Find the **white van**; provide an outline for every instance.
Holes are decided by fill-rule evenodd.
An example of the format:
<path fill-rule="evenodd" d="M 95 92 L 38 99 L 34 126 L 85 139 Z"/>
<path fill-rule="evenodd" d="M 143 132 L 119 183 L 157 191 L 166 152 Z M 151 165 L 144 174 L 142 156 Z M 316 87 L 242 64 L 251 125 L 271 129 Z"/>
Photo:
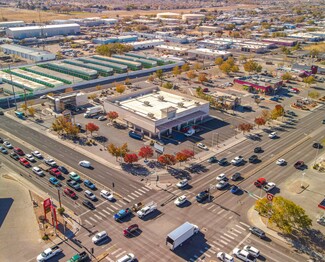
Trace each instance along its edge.
<path fill-rule="evenodd" d="M 135 258 L 134 254 L 130 253 L 118 259 L 116 262 L 130 262 L 134 260 Z"/>

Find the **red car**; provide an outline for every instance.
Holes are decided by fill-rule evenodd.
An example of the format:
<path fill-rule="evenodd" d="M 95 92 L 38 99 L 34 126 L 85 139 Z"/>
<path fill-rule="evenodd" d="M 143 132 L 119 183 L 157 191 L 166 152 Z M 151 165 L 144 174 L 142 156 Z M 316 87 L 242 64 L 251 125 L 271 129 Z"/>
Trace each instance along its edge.
<path fill-rule="evenodd" d="M 133 235 L 131 234 L 139 229 L 139 226 L 136 224 L 132 224 L 134 225 L 131 225 L 127 228 L 124 230 L 123 229 L 123 234 L 124 236 L 128 236 Z"/>
<path fill-rule="evenodd" d="M 256 179 L 258 180 L 254 182 L 254 185 L 257 187 L 261 187 L 266 184 L 266 179 L 264 178 L 258 178 L 260 179 Z"/>
<path fill-rule="evenodd" d="M 26 167 L 30 167 L 30 165 L 29 161 L 28 161 L 24 158 L 20 158 L 19 160 L 20 164 Z"/>
<path fill-rule="evenodd" d="M 15 147 L 13 150 L 14 152 L 20 156 L 23 156 L 24 155 L 24 151 L 23 153 L 22 149 Z"/>
<path fill-rule="evenodd" d="M 297 161 L 294 165 L 295 168 L 298 169 L 303 169 L 304 165 L 305 165 L 304 162 L 305 161 Z"/>
<path fill-rule="evenodd" d="M 72 190 L 69 188 L 65 188 L 64 191 L 65 194 L 72 198 L 75 198 L 76 197 L 76 193 Z"/>
<path fill-rule="evenodd" d="M 49 171 L 50 174 L 58 178 L 59 177 L 63 174 L 56 168 L 51 168 Z"/>

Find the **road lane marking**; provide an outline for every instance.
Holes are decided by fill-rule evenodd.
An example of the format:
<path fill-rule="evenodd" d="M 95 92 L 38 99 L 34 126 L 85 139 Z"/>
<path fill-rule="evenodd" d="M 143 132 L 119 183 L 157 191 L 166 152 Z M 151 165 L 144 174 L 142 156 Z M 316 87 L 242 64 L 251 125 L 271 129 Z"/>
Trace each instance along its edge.
<path fill-rule="evenodd" d="M 132 193 L 130 194 L 136 197 L 138 197 L 140 196 L 134 193 Z"/>
<path fill-rule="evenodd" d="M 113 205 L 111 205 L 112 208 L 116 210 L 119 210 L 120 208 Z"/>
<path fill-rule="evenodd" d="M 234 235 L 236 237 L 238 237 L 238 235 L 230 231 L 228 231 L 228 233 Z"/>
<path fill-rule="evenodd" d="M 113 255 L 121 250 L 123 248 L 119 248 L 117 249 L 111 253 Z"/>
<path fill-rule="evenodd" d="M 242 232 L 233 228 L 230 230 L 237 232 L 238 234 L 242 234 Z"/>
<path fill-rule="evenodd" d="M 225 246 L 220 243 L 216 241 L 213 241 L 213 243 L 222 248 Z"/>
<path fill-rule="evenodd" d="M 222 209 L 217 213 L 218 215 L 225 211 L 226 210 Z"/>
<path fill-rule="evenodd" d="M 120 207 L 120 208 L 123 207 L 122 205 L 116 202 L 114 204 Z"/>
<path fill-rule="evenodd" d="M 93 215 L 97 218 L 97 219 L 102 220 L 102 217 L 101 217 L 96 214 Z"/>
<path fill-rule="evenodd" d="M 97 219 L 96 221 L 93 217 L 89 217 L 89 219 L 90 219 L 96 223 L 97 223 Z"/>
<path fill-rule="evenodd" d="M 238 225 L 234 225 L 237 227 L 243 230 L 247 230 L 246 229 Z"/>
<path fill-rule="evenodd" d="M 238 222 L 244 226 L 246 226 L 248 229 L 250 226 L 243 222 Z"/>
<path fill-rule="evenodd" d="M 107 211 L 103 209 L 102 211 L 108 215 L 110 215 L 112 214 Z"/>
<path fill-rule="evenodd" d="M 147 191 L 141 189 L 137 189 L 137 191 L 139 191 L 145 194 Z"/>
<path fill-rule="evenodd" d="M 245 240 L 246 241 L 251 235 L 251 233 L 248 233 L 245 238 L 241 241 L 239 243 L 235 248 L 238 248 L 241 244 L 242 246 L 242 242 L 243 244 Z M 233 254 L 232 250 L 230 254 L 230 255 Z"/>
<path fill-rule="evenodd" d="M 214 207 L 213 203 L 212 205 L 210 205 L 207 209 L 209 210 Z"/>

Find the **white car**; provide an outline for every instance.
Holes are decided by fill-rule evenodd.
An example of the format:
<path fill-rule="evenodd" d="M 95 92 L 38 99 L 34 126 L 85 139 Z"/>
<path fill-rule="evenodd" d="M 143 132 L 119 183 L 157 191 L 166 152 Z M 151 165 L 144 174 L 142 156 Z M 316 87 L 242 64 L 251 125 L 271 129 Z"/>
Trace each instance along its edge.
<path fill-rule="evenodd" d="M 268 137 L 272 139 L 276 138 L 277 137 L 277 133 L 275 132 L 273 132 L 269 134 Z"/>
<path fill-rule="evenodd" d="M 94 201 L 94 200 L 98 199 L 96 197 L 91 191 L 87 190 L 84 192 L 84 194 L 85 196 L 90 199 Z"/>
<path fill-rule="evenodd" d="M 272 182 L 268 182 L 267 184 L 263 186 L 263 190 L 265 190 L 267 192 L 271 191 L 272 189 L 276 187 L 276 184 Z"/>
<path fill-rule="evenodd" d="M 107 117 L 105 116 L 101 116 L 97 119 L 100 121 L 104 121 L 107 120 Z"/>
<path fill-rule="evenodd" d="M 228 186 L 230 184 L 226 181 L 223 180 L 221 181 L 220 182 L 216 184 L 216 188 L 220 190 Z"/>
<path fill-rule="evenodd" d="M 205 144 L 201 143 L 198 143 L 196 144 L 198 148 L 199 146 L 199 148 L 204 150 L 208 150 L 208 148 Z"/>
<path fill-rule="evenodd" d="M 187 201 L 187 199 L 185 195 L 183 195 L 178 197 L 177 197 L 175 201 L 174 202 L 175 205 L 178 206 L 182 205 L 183 204 Z"/>
<path fill-rule="evenodd" d="M 217 254 L 217 258 L 222 261 L 225 262 L 234 262 L 234 258 L 230 255 L 224 252 L 220 252 Z"/>
<path fill-rule="evenodd" d="M 10 142 L 6 141 L 4 141 L 3 144 L 6 148 L 11 149 L 13 148 L 12 144 Z"/>
<path fill-rule="evenodd" d="M 38 167 L 33 167 L 32 170 L 36 175 L 40 176 L 44 176 L 45 175 L 43 171 L 43 170 Z"/>
<path fill-rule="evenodd" d="M 244 250 L 248 252 L 253 256 L 257 258 L 258 256 L 259 258 L 260 252 L 257 248 L 256 248 L 252 246 L 247 245 L 245 246 L 244 246 L 243 250 Z"/>
<path fill-rule="evenodd" d="M 25 158 L 31 162 L 35 162 L 35 158 L 30 154 L 26 154 L 25 157 Z"/>
<path fill-rule="evenodd" d="M 141 209 L 142 210 L 137 211 L 137 216 L 140 218 L 142 218 L 149 214 L 153 212 L 157 209 L 157 205 L 153 203 L 152 203 L 150 204 L 149 204 Z"/>
<path fill-rule="evenodd" d="M 100 232 L 96 234 L 95 235 L 92 239 L 92 241 L 95 245 L 96 244 L 101 241 L 108 237 L 107 233 L 105 232 L 107 231 L 103 231 L 101 232 Z"/>
<path fill-rule="evenodd" d="M 57 163 L 52 159 L 45 159 L 44 162 L 48 165 L 52 167 L 56 167 L 57 165 Z"/>
<path fill-rule="evenodd" d="M 135 255 L 131 253 L 129 253 L 125 255 L 117 260 L 115 261 L 118 262 L 131 262 L 135 260 Z"/>
<path fill-rule="evenodd" d="M 231 161 L 232 165 L 239 165 L 241 162 L 242 164 L 243 158 L 242 156 L 238 156 L 236 157 L 232 160 Z"/>
<path fill-rule="evenodd" d="M 32 151 L 31 154 L 35 157 L 39 159 L 43 158 L 42 154 L 38 151 Z"/>
<path fill-rule="evenodd" d="M 189 137 L 193 135 L 194 133 L 195 135 L 195 129 L 191 128 L 185 133 L 185 136 Z"/>
<path fill-rule="evenodd" d="M 87 168 L 91 167 L 91 163 L 89 161 L 83 160 L 79 162 L 79 165 L 83 167 Z"/>
<path fill-rule="evenodd" d="M 102 190 L 100 193 L 100 197 L 101 196 L 106 199 L 110 201 L 113 201 L 114 199 L 114 198 L 113 194 L 112 194 L 106 190 Z"/>
<path fill-rule="evenodd" d="M 286 163 L 285 159 L 278 159 L 276 162 L 276 164 L 281 166 L 286 164 Z"/>
<path fill-rule="evenodd" d="M 186 179 L 184 179 L 180 181 L 175 185 L 179 188 L 182 188 L 186 186 L 187 184 L 188 186 L 188 180 Z"/>
<path fill-rule="evenodd" d="M 237 248 L 233 249 L 233 254 L 238 258 L 243 261 L 248 262 L 256 262 L 256 258 L 249 253 L 248 251 L 239 249 L 240 248 Z"/>
<path fill-rule="evenodd" d="M 226 174 L 223 173 L 219 175 L 216 177 L 217 182 L 218 181 L 227 180 Z"/>

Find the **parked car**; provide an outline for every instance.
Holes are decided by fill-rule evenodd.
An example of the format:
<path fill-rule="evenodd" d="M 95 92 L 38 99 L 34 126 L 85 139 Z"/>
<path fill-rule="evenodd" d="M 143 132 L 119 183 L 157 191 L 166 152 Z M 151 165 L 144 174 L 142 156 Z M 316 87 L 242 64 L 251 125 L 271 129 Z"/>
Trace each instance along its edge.
<path fill-rule="evenodd" d="M 38 151 L 32 151 L 31 154 L 35 157 L 39 159 L 42 159 L 43 158 L 42 154 Z"/>
<path fill-rule="evenodd" d="M 84 180 L 84 185 L 89 188 L 93 190 L 96 189 L 95 183 L 94 185 L 90 180 Z"/>
<path fill-rule="evenodd" d="M 317 219 L 317 223 L 319 223 L 321 225 L 325 226 L 325 215 L 323 215 L 323 216 Z"/>
<path fill-rule="evenodd" d="M 6 141 L 4 141 L 3 144 L 6 148 L 11 149 L 13 149 L 13 147 L 10 142 Z"/>
<path fill-rule="evenodd" d="M 75 190 L 79 190 L 80 188 L 80 184 L 77 182 L 71 179 L 68 179 L 66 183 L 67 183 L 67 185 L 75 189 Z"/>
<path fill-rule="evenodd" d="M 204 144 L 200 142 L 196 144 L 198 148 L 199 147 L 201 149 L 205 150 L 209 150 L 208 147 Z"/>
<path fill-rule="evenodd" d="M 179 188 L 183 188 L 188 185 L 188 180 L 186 179 L 184 179 L 180 181 L 175 185 Z"/>
<path fill-rule="evenodd" d="M 25 157 L 28 161 L 32 162 L 36 162 L 35 158 L 30 154 L 26 154 Z"/>
<path fill-rule="evenodd" d="M 58 170 L 64 174 L 68 174 L 69 172 L 64 166 L 60 166 L 59 165 Z"/>
<path fill-rule="evenodd" d="M 256 227 L 250 227 L 249 230 L 251 233 L 261 238 L 261 239 L 264 238 L 265 238 L 265 232 L 262 230 Z"/>
<path fill-rule="evenodd" d="M 97 200 L 97 197 L 90 191 L 89 190 L 85 190 L 84 194 L 85 196 L 93 201 Z"/>
<path fill-rule="evenodd" d="M 77 182 L 80 180 L 80 176 L 76 173 L 74 172 L 70 172 L 69 174 L 69 178 Z"/>
<path fill-rule="evenodd" d="M 183 195 L 178 197 L 177 197 L 175 201 L 174 202 L 175 205 L 178 206 L 182 205 L 183 204 L 187 201 L 187 199 L 185 195 Z"/>
<path fill-rule="evenodd" d="M 31 166 L 29 162 L 30 161 L 28 161 L 24 158 L 20 158 L 19 160 L 20 164 L 24 166 L 24 167 L 28 167 L 27 168 Z"/>
<path fill-rule="evenodd" d="M 36 175 L 41 176 L 45 176 L 45 175 L 42 169 L 38 167 L 33 167 L 32 170 Z"/>
<path fill-rule="evenodd" d="M 294 165 L 295 168 L 297 169 L 301 169 L 305 166 L 304 161 L 297 161 Z"/>
<path fill-rule="evenodd" d="M 234 173 L 231 177 L 232 182 L 233 181 L 237 181 L 241 176 L 242 175 L 238 172 Z"/>
<path fill-rule="evenodd" d="M 272 189 L 276 187 L 276 184 L 272 182 L 268 182 L 263 186 L 263 190 L 265 190 L 267 192 L 271 191 Z"/>
<path fill-rule="evenodd" d="M 255 148 L 254 149 L 254 153 L 259 153 L 263 152 L 262 148 L 261 147 L 257 147 Z"/>
<path fill-rule="evenodd" d="M 55 186 L 60 186 L 60 181 L 56 178 L 54 177 L 50 177 L 49 180 L 49 182 Z"/>
<path fill-rule="evenodd" d="M 52 167 L 57 167 L 57 163 L 52 159 L 45 159 L 44 162 L 48 165 Z"/>
<path fill-rule="evenodd" d="M 65 188 L 64 191 L 65 194 L 72 198 L 76 198 L 76 193 L 72 190 L 69 188 Z"/>
<path fill-rule="evenodd" d="M 106 232 L 107 231 L 102 231 L 96 234 L 95 235 L 92 239 L 92 241 L 95 245 L 96 244 L 100 242 L 103 241 L 103 240 L 108 238 L 108 236 Z"/>
<path fill-rule="evenodd" d="M 269 134 L 268 137 L 272 139 L 277 138 L 277 133 L 275 132 L 273 132 Z"/>
<path fill-rule="evenodd" d="M 285 159 L 278 159 L 276 162 L 276 164 L 282 166 L 286 164 L 286 163 Z"/>
<path fill-rule="evenodd" d="M 10 157 L 17 161 L 20 159 L 19 155 L 13 152 L 10 154 Z"/>
<path fill-rule="evenodd" d="M 134 225 L 131 225 L 124 230 L 123 231 L 123 235 L 125 236 L 129 236 L 131 235 L 139 229 L 139 226 L 136 224 L 132 224 Z"/>
<path fill-rule="evenodd" d="M 208 163 L 214 163 L 218 162 L 217 158 L 214 156 L 213 156 L 208 159 Z"/>
<path fill-rule="evenodd" d="M 313 143 L 313 148 L 320 149 L 324 147 L 319 143 Z"/>
<path fill-rule="evenodd" d="M 224 252 L 220 252 L 218 253 L 217 254 L 217 258 L 222 261 L 225 262 L 234 262 L 234 258 L 230 255 Z"/>
<path fill-rule="evenodd" d="M 95 209 L 95 207 L 92 202 L 91 202 L 88 200 L 84 200 L 83 199 L 82 204 L 91 210 Z"/>
<path fill-rule="evenodd" d="M 97 119 L 100 121 L 104 121 L 107 120 L 107 117 L 105 116 L 101 116 Z"/>
<path fill-rule="evenodd" d="M 60 171 L 56 168 L 51 168 L 49 171 L 50 175 L 57 177 L 57 178 L 61 176 L 62 175 Z"/>
<path fill-rule="evenodd" d="M 113 201 L 114 199 L 114 198 L 113 194 L 107 191 L 108 190 L 103 190 L 100 192 L 100 196 L 101 196 L 106 199 L 110 201 Z"/>
<path fill-rule="evenodd" d="M 220 190 L 230 185 L 229 184 L 227 181 L 221 180 L 223 181 L 218 181 L 220 182 L 216 184 L 216 188 Z"/>
<path fill-rule="evenodd" d="M 4 154 L 8 154 L 8 153 L 7 149 L 1 146 L 0 147 L 0 152 Z"/>
<path fill-rule="evenodd" d="M 20 156 L 26 155 L 25 154 L 22 149 L 21 149 L 17 147 L 16 147 L 12 150 L 19 155 Z"/>

